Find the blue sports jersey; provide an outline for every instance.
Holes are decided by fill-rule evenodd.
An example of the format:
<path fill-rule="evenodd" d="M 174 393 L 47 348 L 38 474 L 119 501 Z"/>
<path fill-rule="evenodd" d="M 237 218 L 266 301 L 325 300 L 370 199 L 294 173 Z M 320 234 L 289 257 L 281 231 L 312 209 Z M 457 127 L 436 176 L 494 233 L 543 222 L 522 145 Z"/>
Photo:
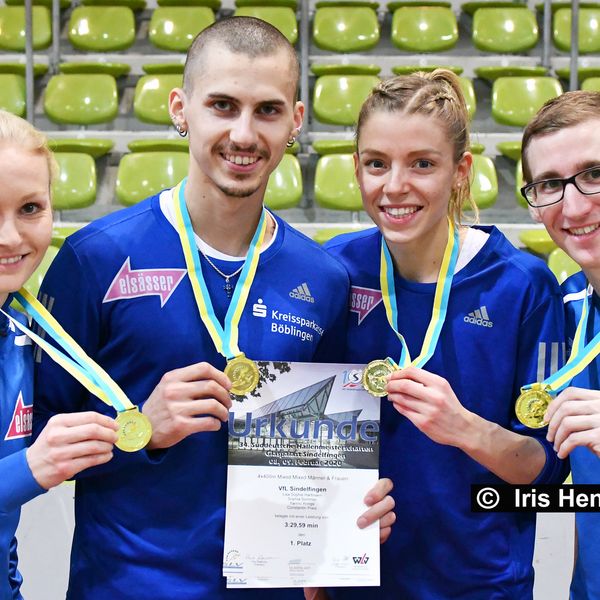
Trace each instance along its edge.
<path fill-rule="evenodd" d="M 577 553 L 577 560 L 571 587 L 571 599 L 576 600 L 597 600 L 600 596 L 600 515 L 596 513 L 575 513 L 578 534 Z M 580 271 L 564 282 L 562 286 L 564 297 L 566 317 L 566 330 L 568 341 L 571 346 L 581 314 L 583 299 L 587 297 L 587 282 L 584 274 Z M 573 482 L 579 484 L 600 484 L 600 460 L 590 449 L 583 447 L 576 447 L 570 454 Z M 600 358 L 596 358 L 585 370 L 574 378 L 570 386 L 594 390 L 600 390 L 599 372 Z M 595 292 L 592 298 L 585 341 L 590 341 L 600 330 L 600 299 Z"/>
<path fill-rule="evenodd" d="M 77 477 L 75 511 L 76 519 L 68 597 L 77 600 L 84 598 L 131 600 L 150 594 L 153 600 L 243 598 L 302 598 L 302 590 L 226 590 L 222 572 L 227 453 L 227 433 L 225 424 L 220 431 L 192 435 L 166 451 L 125 454 L 116 449 L 113 461 Z M 205 360 L 221 370 L 225 364 L 199 317 L 177 232 L 164 216 L 157 196 L 92 223 L 68 239 L 55 259 L 42 286 L 40 297 L 67 331 L 106 369 L 135 404 L 143 404 L 165 372 Z M 252 360 L 313 361 L 321 356 L 334 357 L 341 350 L 345 328 L 348 279 L 344 269 L 317 245 L 278 218 L 278 235 L 262 254 L 240 324 L 239 347 Z M 94 410 L 114 416 L 114 411 L 92 396 L 45 356 L 37 367 L 34 435 L 54 413 Z M 199 256 L 217 316 L 222 321 L 228 305 L 223 278 Z M 241 263 L 211 259 L 225 273 L 233 273 Z"/>
<path fill-rule="evenodd" d="M 461 600 L 524 599 L 532 596 L 535 514 L 471 513 L 470 484 L 499 483 L 498 478 L 459 449 L 432 441 L 383 399 L 381 418 L 380 476 L 392 478 L 398 519 L 387 542 L 382 547 L 382 588 L 340 589 L 331 593 L 336 599 L 423 600 L 456 598 Z M 484 246 L 469 263 L 455 274 L 449 299 L 448 312 L 435 353 L 424 368 L 447 379 L 464 407 L 510 430 L 538 438 L 547 453 L 546 465 L 535 482 L 560 482 L 565 475 L 563 465 L 544 438 L 545 430 L 528 430 L 516 420 L 513 407 L 521 386 L 542 379 L 560 364 L 563 352 L 563 317 L 560 291 L 553 276 L 541 261 L 516 250 L 496 228 L 480 228 L 490 234 Z M 347 362 L 364 362 L 389 356 L 398 361 L 402 345 L 387 322 L 379 280 L 380 233 L 375 228 L 361 233 L 343 235 L 331 241 L 326 248 L 345 265 L 350 277 L 351 291 Z M 395 273 L 399 327 L 413 357 L 418 355 L 431 317 L 435 284 L 407 281 Z"/>
<path fill-rule="evenodd" d="M 20 587 L 22 579 L 17 569 L 17 559 L 15 533 L 19 519 L 21 505 L 45 491 L 34 479 L 26 459 L 25 451 L 31 437 L 32 419 L 32 391 L 33 369 L 31 346 L 28 338 L 17 331 L 4 315 L 0 314 L 0 352 L 2 369 L 0 375 L 0 433 L 2 441 L 0 445 L 0 563 L 3 567 L 0 573 L 0 599 L 4 600 L 21 598 Z M 2 308 L 12 316 L 25 323 L 24 317 L 9 307 L 10 298 Z"/>

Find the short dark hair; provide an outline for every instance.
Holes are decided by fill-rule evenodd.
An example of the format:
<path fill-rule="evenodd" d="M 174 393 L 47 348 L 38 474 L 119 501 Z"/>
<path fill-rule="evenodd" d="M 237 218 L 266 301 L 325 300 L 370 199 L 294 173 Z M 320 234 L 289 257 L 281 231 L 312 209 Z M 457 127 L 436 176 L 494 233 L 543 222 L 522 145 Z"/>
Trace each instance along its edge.
<path fill-rule="evenodd" d="M 527 149 L 533 139 L 542 136 L 556 132 L 565 128 L 575 126 L 592 119 L 600 119 L 600 92 L 578 90 L 565 93 L 546 102 L 525 128 L 522 139 L 522 163 L 523 175 L 525 183 L 531 183 L 532 177 L 531 168 L 527 156 Z"/>
<path fill-rule="evenodd" d="M 263 20 L 252 17 L 229 17 L 217 21 L 197 35 L 188 50 L 184 69 L 183 86 L 187 94 L 192 92 L 194 75 L 202 61 L 205 48 L 212 43 L 224 45 L 230 52 L 244 55 L 251 58 L 271 56 L 281 50 L 285 51 L 289 55 L 290 69 L 290 76 L 293 80 L 297 89 L 300 70 L 298 59 L 294 49 L 287 39 L 279 30 Z"/>

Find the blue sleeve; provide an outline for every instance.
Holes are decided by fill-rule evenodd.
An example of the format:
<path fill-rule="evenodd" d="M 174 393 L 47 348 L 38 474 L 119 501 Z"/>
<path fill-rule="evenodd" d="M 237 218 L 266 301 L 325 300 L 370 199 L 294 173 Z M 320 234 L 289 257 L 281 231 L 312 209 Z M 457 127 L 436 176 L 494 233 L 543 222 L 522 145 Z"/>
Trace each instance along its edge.
<path fill-rule="evenodd" d="M 517 361 L 517 371 L 513 395 L 516 400 L 523 385 L 544 380 L 564 364 L 564 310 L 559 287 L 552 275 L 548 274 L 543 283 L 535 288 L 535 296 L 531 302 L 532 309 L 525 315 L 520 331 Z M 546 461 L 542 470 L 532 483 L 536 484 L 555 483 L 562 483 L 569 473 L 569 463 L 558 458 L 550 442 L 546 440 L 547 428 L 530 429 L 519 422 L 513 409 L 510 428 L 517 433 L 536 438 L 543 447 L 546 455 Z"/>
<path fill-rule="evenodd" d="M 83 263 L 67 239 L 55 258 L 42 284 L 39 294 L 40 301 L 49 309 L 60 324 L 79 344 L 91 358 L 98 361 L 98 355 L 103 343 L 103 332 L 100 310 L 103 296 L 95 279 L 93 265 Z M 35 399 L 33 413 L 33 439 L 37 439 L 42 430 L 53 415 L 94 410 L 115 417 L 115 410 L 94 398 L 84 387 L 37 347 L 35 355 Z M 165 453 L 145 452 L 125 453 L 115 448 L 113 459 L 109 463 L 88 469 L 75 477 L 78 478 L 116 470 L 124 463 L 156 462 L 156 457 L 162 457 Z"/>
<path fill-rule="evenodd" d="M 46 491 L 37 483 L 32 474 L 26 459 L 26 450 L 24 447 L 22 450 L 6 456 L 0 460 L 0 515 L 5 515 L 14 511 L 30 500 Z"/>
<path fill-rule="evenodd" d="M 10 588 L 12 592 L 13 600 L 17 600 L 22 599 L 20 592 L 21 585 L 23 580 L 18 568 L 17 541 L 14 536 L 10 545 L 9 553 L 8 578 Z"/>

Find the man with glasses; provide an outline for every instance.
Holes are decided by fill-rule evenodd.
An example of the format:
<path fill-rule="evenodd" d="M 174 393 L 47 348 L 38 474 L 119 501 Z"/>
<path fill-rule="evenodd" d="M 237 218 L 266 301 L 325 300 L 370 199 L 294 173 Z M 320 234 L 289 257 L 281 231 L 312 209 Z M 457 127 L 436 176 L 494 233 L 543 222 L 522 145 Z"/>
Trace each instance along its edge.
<path fill-rule="evenodd" d="M 600 331 L 600 175 L 600 93 L 577 91 L 567 93 L 545 104 L 524 131 L 522 146 L 523 175 L 527 184 L 520 190 L 529 204 L 534 217 L 541 221 L 556 244 L 581 266 L 582 271 L 569 278 L 563 285 L 568 342 L 570 346 L 582 347 L 573 343 L 583 307 L 589 307 L 588 319 L 583 330 L 588 348 L 577 353 L 578 358 L 587 351 L 593 357 L 593 339 Z M 549 424 L 547 437 L 561 458 L 570 457 L 574 483 L 600 484 L 600 358 L 595 357 L 585 369 L 573 378 L 570 385 L 552 401 L 546 415 Z M 571 598 L 575 600 L 600 599 L 600 515 L 596 513 L 576 513 L 576 526 L 578 537 L 576 566 L 571 587 Z"/>

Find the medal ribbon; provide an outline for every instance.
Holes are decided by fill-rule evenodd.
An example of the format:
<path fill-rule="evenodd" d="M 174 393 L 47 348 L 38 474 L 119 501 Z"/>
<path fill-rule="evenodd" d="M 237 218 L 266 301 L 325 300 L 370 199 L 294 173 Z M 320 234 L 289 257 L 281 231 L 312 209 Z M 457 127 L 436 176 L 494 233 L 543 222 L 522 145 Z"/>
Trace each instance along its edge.
<path fill-rule="evenodd" d="M 411 365 L 421 368 L 425 365 L 434 353 L 446 316 L 451 286 L 458 257 L 459 247 L 459 232 L 448 219 L 448 238 L 436 284 L 432 314 L 431 319 L 424 338 L 420 354 L 412 362 L 408 346 L 404 337 L 398 330 L 398 306 L 395 292 L 394 275 L 394 268 L 390 252 L 383 236 L 381 242 L 380 273 L 380 285 L 388 322 L 400 340 L 402 347 L 402 352 L 397 367 L 404 368 Z"/>
<path fill-rule="evenodd" d="M 56 362 L 68 372 L 89 391 L 107 404 L 114 407 L 119 413 L 136 408 L 123 391 L 104 369 L 88 356 L 81 346 L 68 334 L 44 306 L 31 294 L 24 288 L 13 294 L 14 298 L 21 304 L 26 311 L 47 334 L 61 346 L 64 352 L 55 347 L 8 314 L 2 311 L 19 330 L 29 337 L 37 344 Z"/>
<path fill-rule="evenodd" d="M 215 314 L 209 292 L 204 279 L 194 236 L 191 220 L 185 202 L 184 192 L 187 178 L 184 178 L 174 189 L 176 229 L 180 239 L 192 288 L 201 319 L 205 325 L 217 351 L 229 360 L 241 354 L 238 344 L 239 324 L 257 269 L 260 256 L 260 248 L 265 237 L 267 226 L 266 211 L 263 207 L 258 226 L 251 241 L 243 267 L 224 320 L 224 328 L 220 323 Z"/>
<path fill-rule="evenodd" d="M 573 378 L 585 369 L 600 353 L 600 332 L 589 343 L 585 344 L 585 336 L 587 329 L 587 325 L 589 314 L 589 305 L 592 301 L 593 293 L 589 293 L 590 287 L 586 285 L 586 291 L 582 306 L 582 310 L 573 342 L 573 347 L 568 360 L 562 368 L 539 384 L 536 383 L 523 386 L 522 390 L 530 389 L 534 386 L 539 387 L 553 396 L 560 392 L 569 385 Z"/>

